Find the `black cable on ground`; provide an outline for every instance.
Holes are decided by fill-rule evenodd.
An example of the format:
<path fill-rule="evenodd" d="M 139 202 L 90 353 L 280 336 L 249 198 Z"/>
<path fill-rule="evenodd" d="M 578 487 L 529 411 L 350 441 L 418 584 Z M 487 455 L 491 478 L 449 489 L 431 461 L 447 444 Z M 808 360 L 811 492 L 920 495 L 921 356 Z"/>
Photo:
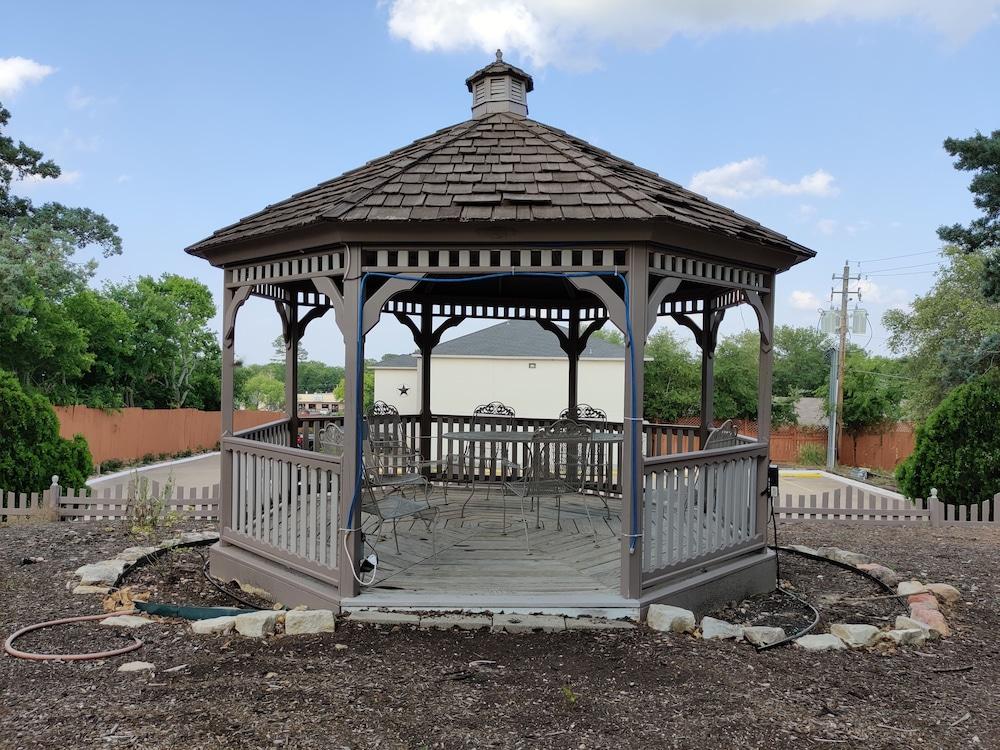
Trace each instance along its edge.
<path fill-rule="evenodd" d="M 755 646 L 757 652 L 760 652 L 783 645 L 803 636 L 809 633 L 818 623 L 820 619 L 820 615 L 818 610 L 806 600 L 778 586 L 777 590 L 807 607 L 814 613 L 813 621 L 804 629 L 773 643 L 759 645 Z"/>
<path fill-rule="evenodd" d="M 118 575 L 110 589 L 113 591 L 119 589 L 127 575 L 136 569 L 152 562 L 164 555 L 174 550 L 213 545 L 219 539 L 215 538 L 211 538 L 182 543 L 173 546 L 165 547 L 160 547 L 138 558 Z"/>
<path fill-rule="evenodd" d="M 867 578 L 872 581 L 881 588 L 891 594 L 902 604 L 904 608 L 908 608 L 908 604 L 903 596 L 898 595 L 895 589 L 888 585 L 876 576 L 864 570 L 858 568 L 852 565 L 818 555 L 787 547 L 774 545 L 769 548 L 776 551 L 787 552 L 811 559 L 831 564 Z"/>
<path fill-rule="evenodd" d="M 208 582 L 221 593 L 238 602 L 254 610 L 270 609 L 268 608 L 263 608 L 256 604 L 242 597 L 227 589 L 213 576 L 209 573 L 208 569 L 210 560 L 206 558 L 202 567 L 202 571 L 203 575 Z"/>

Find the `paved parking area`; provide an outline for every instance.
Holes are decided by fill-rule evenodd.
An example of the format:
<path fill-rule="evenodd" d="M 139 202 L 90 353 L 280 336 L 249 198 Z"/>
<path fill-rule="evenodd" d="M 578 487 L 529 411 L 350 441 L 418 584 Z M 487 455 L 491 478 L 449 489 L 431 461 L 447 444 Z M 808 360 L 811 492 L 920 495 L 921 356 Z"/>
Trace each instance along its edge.
<path fill-rule="evenodd" d="M 854 480 L 829 474 L 820 470 L 781 470 L 779 480 L 779 491 L 782 496 L 791 495 L 796 498 L 800 495 L 819 495 L 825 492 L 843 491 L 850 487 L 891 497 L 901 497 L 898 493 Z"/>
<path fill-rule="evenodd" d="M 154 464 L 93 479 L 87 484 L 94 488 L 104 488 L 128 483 L 134 472 L 149 479 L 164 484 L 172 479 L 175 486 L 188 488 L 193 487 L 197 488 L 218 484 L 220 477 L 219 453 L 210 453 L 185 459 Z"/>

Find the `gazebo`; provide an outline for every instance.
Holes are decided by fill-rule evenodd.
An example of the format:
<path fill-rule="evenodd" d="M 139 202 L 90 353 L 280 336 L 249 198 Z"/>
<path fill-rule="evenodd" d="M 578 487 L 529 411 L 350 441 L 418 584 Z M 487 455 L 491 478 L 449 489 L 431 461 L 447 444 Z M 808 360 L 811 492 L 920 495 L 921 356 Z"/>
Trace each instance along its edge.
<path fill-rule="evenodd" d="M 533 89 L 532 76 L 504 61 L 497 59 L 465 80 L 472 97 L 472 117 L 234 223 L 186 249 L 224 271 L 220 542 L 210 550 L 214 574 L 261 587 L 287 605 L 603 612 L 635 617 L 651 602 L 668 602 L 703 610 L 709 603 L 775 587 L 775 557 L 766 544 L 775 275 L 815 254 L 786 237 L 638 166 L 528 117 L 527 96 Z M 627 351 L 623 422 L 608 427 L 622 436 L 608 453 L 608 493 L 614 504 L 604 543 L 593 551 L 589 540 L 546 539 L 544 551 L 562 550 L 559 563 L 604 583 L 575 587 L 572 576 L 552 577 L 553 560 L 532 558 L 512 546 L 480 545 L 493 556 L 476 557 L 472 542 L 453 543 L 466 557 L 414 547 L 425 542 L 418 525 L 412 526 L 411 557 L 391 586 L 363 588 L 360 484 L 364 339 L 383 316 L 392 316 L 411 330 L 422 369 L 421 414 L 402 420 L 425 460 L 432 461 L 457 450 L 453 436 L 469 418 L 430 412 L 431 354 L 446 330 L 465 319 L 532 320 L 556 334 L 569 361 L 566 406 L 577 405 L 577 360 L 590 335 L 609 322 L 625 335 Z M 234 340 L 240 307 L 252 296 L 274 302 L 286 342 L 286 419 L 238 434 L 233 429 Z M 741 304 L 753 310 L 760 332 L 757 434 L 724 447 L 701 449 L 713 425 L 713 361 L 719 325 L 727 311 Z M 702 354 L 701 426 L 654 425 L 643 419 L 645 343 L 655 323 L 664 317 L 691 330 Z M 317 451 L 319 430 L 334 418 L 300 416 L 296 410 L 298 342 L 309 324 L 340 332 L 345 348 L 344 452 L 340 457 Z M 441 532 L 466 529 L 468 520 L 447 519 L 452 505 L 442 506 Z M 535 430 L 539 421 L 518 414 L 516 429 Z M 470 479 L 429 473 L 430 481 Z"/>

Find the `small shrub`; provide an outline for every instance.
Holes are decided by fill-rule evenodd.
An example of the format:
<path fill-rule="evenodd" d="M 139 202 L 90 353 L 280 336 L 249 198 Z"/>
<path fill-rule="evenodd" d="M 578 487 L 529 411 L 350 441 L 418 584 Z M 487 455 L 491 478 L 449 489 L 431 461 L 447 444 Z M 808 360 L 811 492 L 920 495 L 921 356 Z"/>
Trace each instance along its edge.
<path fill-rule="evenodd" d="M 932 487 L 938 489 L 939 496 L 948 503 L 963 504 L 977 504 L 994 496 L 1000 489 L 1000 436 L 996 416 L 1000 409 L 1000 370 L 994 370 L 952 390 L 917 430 L 914 452 L 897 468 L 896 475 L 901 491 L 910 498 L 926 497 Z"/>
<path fill-rule="evenodd" d="M 571 707 L 575 707 L 580 697 L 580 695 L 574 692 L 571 686 L 565 685 L 560 688 L 565 702 Z"/>
<path fill-rule="evenodd" d="M 826 458 L 826 450 L 823 446 L 813 443 L 808 443 L 801 446 L 798 456 L 798 463 L 802 465 L 811 466 L 820 466 L 825 464 Z"/>
<path fill-rule="evenodd" d="M 126 464 L 123 460 L 117 459 L 108 459 L 100 463 L 100 471 L 103 473 L 113 473 L 124 468 Z"/>
<path fill-rule="evenodd" d="M 128 489 L 128 508 L 125 518 L 126 529 L 130 534 L 146 537 L 155 536 L 160 532 L 172 528 L 179 519 L 176 513 L 168 512 L 168 501 L 172 494 L 174 485 L 172 476 L 158 492 L 154 492 L 153 486 L 147 477 L 134 472 Z"/>

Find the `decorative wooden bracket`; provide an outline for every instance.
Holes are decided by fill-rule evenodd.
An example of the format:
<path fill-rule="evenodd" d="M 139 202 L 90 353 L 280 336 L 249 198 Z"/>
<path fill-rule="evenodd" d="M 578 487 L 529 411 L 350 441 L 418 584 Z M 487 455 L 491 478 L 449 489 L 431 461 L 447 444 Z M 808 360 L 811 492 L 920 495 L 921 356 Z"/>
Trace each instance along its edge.
<path fill-rule="evenodd" d="M 318 293 L 327 297 L 334 312 L 338 326 L 343 333 L 346 320 L 344 313 L 344 300 L 343 295 L 338 288 L 331 277 L 322 276 L 312 277 L 312 281 Z"/>
<path fill-rule="evenodd" d="M 313 307 L 308 312 L 303 315 L 298 324 L 300 336 L 304 335 L 306 329 L 309 323 L 325 315 L 331 308 L 327 307 Z"/>
<path fill-rule="evenodd" d="M 676 292 L 681 283 L 681 279 L 669 277 L 664 277 L 658 283 L 651 292 L 648 300 L 646 321 L 647 327 L 646 334 L 648 335 L 657 321 L 659 308 L 667 296 Z"/>
<path fill-rule="evenodd" d="M 232 346 L 234 341 L 235 329 L 235 323 L 238 310 L 247 300 L 253 289 L 252 285 L 237 287 L 232 293 L 232 297 L 225 312 L 223 328 L 224 330 L 224 341 L 227 347 Z"/>
<path fill-rule="evenodd" d="M 294 323 L 293 319 L 292 306 L 283 302 L 275 301 L 274 304 L 280 318 L 282 327 L 282 336 L 285 345 L 286 351 L 291 348 L 293 335 L 293 329 Z"/>
<path fill-rule="evenodd" d="M 747 302 L 754 310 L 757 315 L 761 340 L 761 351 L 767 353 L 773 345 L 772 334 L 773 336 L 772 322 L 762 299 L 758 292 L 750 290 L 743 290 L 743 294 Z"/>
<path fill-rule="evenodd" d="M 623 300 L 608 284 L 604 278 L 596 276 L 578 276 L 567 278 L 576 288 L 590 293 L 597 297 L 603 304 L 608 313 L 608 319 L 624 334 L 628 329 L 627 316 Z"/>
<path fill-rule="evenodd" d="M 363 306 L 362 327 L 362 334 L 366 335 L 378 322 L 385 303 L 395 295 L 413 288 L 420 282 L 415 279 L 390 278 L 384 284 L 365 301 Z M 426 274 L 420 273 L 411 275 L 422 277 Z"/>
<path fill-rule="evenodd" d="M 426 343 L 432 349 L 440 343 L 442 336 L 444 332 L 462 322 L 464 318 L 460 316 L 452 316 L 443 321 L 437 328 L 432 331 L 429 342 L 424 342 L 422 332 L 420 328 L 412 319 L 408 314 L 399 312 L 393 314 L 399 321 L 409 329 L 413 337 L 414 342 L 422 351 Z"/>
<path fill-rule="evenodd" d="M 588 340 L 593 333 L 600 329 L 608 322 L 608 318 L 599 318 L 589 323 L 587 327 L 580 332 L 577 341 L 575 352 L 570 337 L 559 325 L 550 320 L 535 320 L 543 329 L 556 335 L 560 347 L 564 353 L 571 357 L 579 357 L 586 348 Z"/>

